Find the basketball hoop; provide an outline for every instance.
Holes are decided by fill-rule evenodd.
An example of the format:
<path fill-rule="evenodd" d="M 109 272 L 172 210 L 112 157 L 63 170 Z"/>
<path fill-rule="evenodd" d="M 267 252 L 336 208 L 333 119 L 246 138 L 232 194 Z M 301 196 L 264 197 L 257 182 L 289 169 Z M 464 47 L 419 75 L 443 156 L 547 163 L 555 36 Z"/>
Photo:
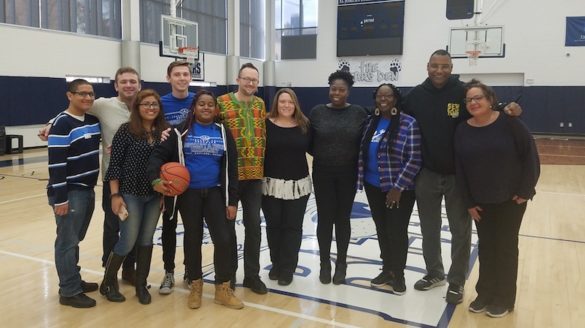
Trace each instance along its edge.
<path fill-rule="evenodd" d="M 186 46 L 188 47 L 179 47 L 178 49 L 178 53 L 186 57 L 187 61 L 191 63 L 192 65 L 199 57 L 199 52 L 197 47 L 192 47 Z"/>
<path fill-rule="evenodd" d="M 467 50 L 466 53 L 468 57 L 469 62 L 469 66 L 477 66 L 477 62 L 481 54 L 481 51 L 479 50 Z"/>

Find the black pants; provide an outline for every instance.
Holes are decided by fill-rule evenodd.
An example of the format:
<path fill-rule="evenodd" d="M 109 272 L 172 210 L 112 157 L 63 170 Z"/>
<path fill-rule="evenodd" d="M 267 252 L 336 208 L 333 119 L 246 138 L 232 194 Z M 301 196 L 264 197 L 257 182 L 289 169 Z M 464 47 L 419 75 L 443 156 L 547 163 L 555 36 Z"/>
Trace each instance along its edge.
<path fill-rule="evenodd" d="M 164 268 L 166 272 L 174 272 L 175 266 L 176 244 L 176 231 L 178 220 L 178 206 L 174 206 L 174 212 L 172 212 L 174 199 L 173 197 L 164 197 L 164 203 L 165 209 L 162 216 L 162 232 L 161 236 L 162 244 Z M 173 218 L 170 221 L 171 213 Z"/>
<path fill-rule="evenodd" d="M 202 258 L 201 249 L 203 237 L 203 220 L 205 219 L 214 247 L 215 283 L 220 284 L 229 281 L 231 276 L 231 238 L 232 234 L 226 215 L 226 209 L 225 202 L 220 186 L 208 189 L 189 189 L 179 197 L 178 203 L 185 230 L 184 238 L 185 254 L 185 263 L 190 281 L 202 278 Z"/>
<path fill-rule="evenodd" d="M 357 171 L 356 167 L 338 168 L 326 168 L 314 167 L 313 174 L 313 182 L 318 215 L 317 234 L 320 252 L 320 259 L 322 264 L 330 262 L 330 252 L 332 240 L 333 226 L 335 224 L 335 232 L 337 248 L 337 264 L 346 264 L 347 251 L 351 234 L 350 218 L 356 191 Z"/>
<path fill-rule="evenodd" d="M 490 304 L 500 305 L 510 308 L 514 306 L 516 295 L 516 286 L 518 267 L 518 235 L 524 213 L 526 209 L 526 203 L 519 205 L 512 200 L 497 204 L 485 204 L 479 206 L 484 210 L 480 212 L 481 220 L 476 224 L 479 240 L 479 279 L 476 285 L 476 290 L 480 298 Z"/>
<path fill-rule="evenodd" d="M 102 267 L 106 267 L 107 260 L 115 245 L 119 239 L 119 233 L 120 229 L 118 216 L 112 212 L 111 199 L 111 192 L 108 180 L 103 182 L 102 203 L 102 208 L 104 212 L 103 235 L 102 243 L 103 247 L 102 263 Z M 136 261 L 135 252 L 135 246 L 127 255 L 122 266 L 125 268 L 133 268 Z"/>
<path fill-rule="evenodd" d="M 252 278 L 258 276 L 260 267 L 259 259 L 261 240 L 261 221 L 260 214 L 262 198 L 262 180 L 241 180 L 238 185 L 238 196 L 242 205 L 243 213 L 243 223 L 245 228 L 244 251 L 244 276 Z M 235 227 L 235 222 L 231 220 L 232 234 L 232 269 L 234 276 L 238 267 L 237 242 Z"/>
<path fill-rule="evenodd" d="M 398 278 L 404 277 L 404 270 L 406 266 L 407 256 L 409 243 L 408 234 L 408 227 L 415 201 L 415 194 L 414 190 L 406 190 L 402 192 L 398 207 L 386 208 L 386 193 L 379 188 L 366 183 L 365 190 L 371 212 L 376 228 L 383 266 L 383 271 L 387 272 L 391 272 Z"/>
<path fill-rule="evenodd" d="M 302 239 L 302 232 L 303 220 L 309 195 L 293 200 L 285 200 L 279 199 L 269 196 L 263 196 L 262 201 L 262 210 L 264 214 L 267 226 L 266 231 L 272 265 L 280 275 L 287 277 L 291 277 L 295 271 L 298 261 L 298 255 Z"/>

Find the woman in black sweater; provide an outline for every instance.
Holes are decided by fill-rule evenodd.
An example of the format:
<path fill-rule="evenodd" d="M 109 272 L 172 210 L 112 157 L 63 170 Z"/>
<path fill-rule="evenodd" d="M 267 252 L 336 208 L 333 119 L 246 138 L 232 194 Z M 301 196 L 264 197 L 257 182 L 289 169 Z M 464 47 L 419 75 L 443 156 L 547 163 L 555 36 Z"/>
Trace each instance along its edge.
<path fill-rule="evenodd" d="M 275 95 L 272 107 L 266 120 L 266 149 L 265 153 L 262 208 L 267 224 L 267 237 L 272 265 L 269 275 L 270 280 L 278 280 L 279 285 L 289 285 L 292 281 L 298 260 L 298 253 L 301 245 L 303 220 L 308 199 L 312 189 L 306 155 L 310 141 L 309 121 L 301 111 L 296 95 L 292 89 L 286 88 L 279 90 Z"/>
<path fill-rule="evenodd" d="M 331 282 L 331 264 L 330 255 L 333 225 L 335 225 L 335 232 L 337 248 L 337 255 L 335 273 L 333 277 L 333 283 L 337 285 L 345 282 L 347 264 L 346 260 L 348 247 L 351 234 L 350 217 L 356 190 L 358 153 L 364 123 L 368 115 L 364 107 L 347 103 L 349 92 L 354 82 L 353 76 L 347 71 L 336 71 L 329 76 L 329 93 L 330 103 L 315 106 L 310 113 L 310 120 L 312 133 L 313 177 L 318 217 L 317 234 L 320 252 L 320 273 L 319 278 L 322 284 L 327 284 Z"/>
<path fill-rule="evenodd" d="M 472 80 L 466 86 L 466 107 L 472 117 L 458 126 L 455 134 L 456 178 L 463 195 L 469 214 L 476 224 L 479 240 L 479 279 L 476 285 L 477 297 L 469 306 L 470 312 L 479 313 L 486 311 L 490 317 L 502 317 L 514 309 L 518 266 L 518 235 L 528 199 L 533 198 L 540 171 L 538 155 L 534 141 L 527 128 L 519 119 L 510 117 L 494 110 L 496 106 L 496 96 L 492 89 L 476 80 Z"/>

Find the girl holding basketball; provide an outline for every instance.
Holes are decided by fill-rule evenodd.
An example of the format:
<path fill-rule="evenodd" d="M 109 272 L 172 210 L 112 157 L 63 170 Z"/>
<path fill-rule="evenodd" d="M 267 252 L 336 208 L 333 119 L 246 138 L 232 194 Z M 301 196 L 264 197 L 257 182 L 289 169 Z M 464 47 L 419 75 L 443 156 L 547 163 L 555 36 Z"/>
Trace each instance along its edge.
<path fill-rule="evenodd" d="M 150 268 L 153 236 L 160 213 L 160 201 L 156 192 L 152 190 L 146 171 L 146 167 L 150 154 L 159 143 L 161 132 L 168 127 L 162 112 L 162 107 L 159 95 L 153 90 L 147 89 L 138 93 L 132 107 L 129 122 L 122 124 L 113 139 L 110 165 L 107 171 L 105 181 L 109 181 L 111 192 L 111 201 L 112 211 L 120 216 L 120 237 L 109 256 L 106 265 L 103 282 L 100 287 L 100 292 L 111 302 L 122 302 L 126 299 L 119 291 L 117 281 L 117 272 L 126 255 L 136 246 L 137 257 L 136 280 L 135 284 L 137 296 L 141 304 L 148 304 L 152 301 L 146 283 Z"/>
<path fill-rule="evenodd" d="M 177 198 L 176 205 L 181 215 L 185 231 L 185 262 L 191 289 L 187 304 L 191 308 L 196 309 L 201 306 L 202 289 L 201 248 L 203 237 L 203 219 L 205 218 L 214 247 L 215 285 L 215 302 L 234 309 L 243 309 L 243 303 L 235 296 L 230 288 L 231 266 L 231 231 L 228 220 L 235 220 L 237 205 L 237 155 L 236 146 L 229 129 L 217 121 L 218 110 L 215 96 L 209 91 L 199 90 L 191 105 L 192 114 L 174 130 L 172 134 L 155 149 L 149 161 L 148 172 L 154 189 L 164 195 L 169 196 L 176 195 L 169 181 L 159 178 L 161 166 L 167 162 L 183 162 L 190 174 L 189 188 Z"/>

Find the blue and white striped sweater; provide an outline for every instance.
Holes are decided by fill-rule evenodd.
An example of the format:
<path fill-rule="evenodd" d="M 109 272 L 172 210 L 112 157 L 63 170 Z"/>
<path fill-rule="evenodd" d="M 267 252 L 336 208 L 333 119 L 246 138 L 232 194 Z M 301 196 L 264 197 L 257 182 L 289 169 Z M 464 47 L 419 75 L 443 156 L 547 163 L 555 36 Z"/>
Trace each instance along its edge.
<path fill-rule="evenodd" d="M 67 203 L 68 186 L 73 185 L 92 188 L 96 185 L 99 172 L 99 146 L 101 135 L 99 121 L 95 116 L 86 114 L 82 121 L 64 112 L 57 116 L 49 133 L 48 145 L 49 159 L 49 175 L 48 194 L 55 197 L 55 205 L 61 205 Z"/>

